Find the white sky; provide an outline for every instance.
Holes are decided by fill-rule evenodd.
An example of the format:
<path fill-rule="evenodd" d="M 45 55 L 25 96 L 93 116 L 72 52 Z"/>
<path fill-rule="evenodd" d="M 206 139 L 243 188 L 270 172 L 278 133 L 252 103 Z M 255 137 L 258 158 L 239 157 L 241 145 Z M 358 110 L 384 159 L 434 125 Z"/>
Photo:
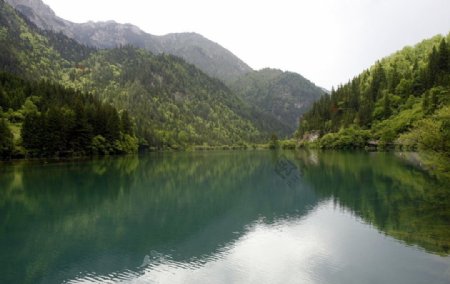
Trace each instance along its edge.
<path fill-rule="evenodd" d="M 224 1 L 202 0 L 49 0 L 44 0 L 60 17 L 76 22 L 114 20 L 121 23 L 132 23 L 149 33 L 159 35 L 175 32 L 197 32 L 225 47 L 255 69 L 269 67 L 298 72 L 318 85 L 329 89 L 348 80 L 370 66 L 377 60 L 402 48 L 406 45 L 411 45 L 436 34 L 447 34 L 450 30 L 450 0 L 259 0 L 230 0 Z"/>

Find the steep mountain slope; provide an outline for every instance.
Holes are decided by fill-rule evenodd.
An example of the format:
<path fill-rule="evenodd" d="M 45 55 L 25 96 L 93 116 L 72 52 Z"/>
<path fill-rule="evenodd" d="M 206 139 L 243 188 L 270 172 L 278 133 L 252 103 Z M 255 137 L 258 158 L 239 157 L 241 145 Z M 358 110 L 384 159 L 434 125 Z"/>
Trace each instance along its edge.
<path fill-rule="evenodd" d="M 61 38 L 57 34 L 50 37 L 30 23 L 23 17 L 17 14 L 14 9 L 1 0 L 0 5 L 0 64 L 1 70 L 21 75 L 29 79 L 35 79 L 44 78 L 52 80 L 61 80 L 65 68 L 70 68 L 72 64 L 69 59 L 64 58 L 63 54 L 57 51 L 56 46 L 60 46 L 65 45 L 62 49 L 73 50 L 73 55 L 78 54 L 77 57 L 82 58 L 89 54 L 90 50 L 80 45 L 73 40 L 67 39 L 61 41 L 62 45 L 57 44 Z"/>
<path fill-rule="evenodd" d="M 450 34 L 445 37 L 439 35 L 420 43 L 413 47 L 406 47 L 402 50 L 381 60 L 348 83 L 331 92 L 331 96 L 325 96 L 314 104 L 313 108 L 302 117 L 298 133 L 300 137 L 309 132 L 319 132 L 323 136 L 320 140 L 320 145 L 325 148 L 352 148 L 363 147 L 368 144 L 382 146 L 396 144 L 400 146 L 412 148 L 419 148 L 444 152 L 450 157 Z"/>
<path fill-rule="evenodd" d="M 65 83 L 78 89 L 89 90 L 104 100 L 110 101 L 119 107 L 129 109 L 136 118 L 139 133 L 147 139 L 152 145 L 199 144 L 231 144 L 246 141 L 250 141 L 258 136 L 259 132 L 250 121 L 239 115 L 246 110 L 245 104 L 222 83 L 216 79 L 212 79 L 195 67 L 178 58 L 168 55 L 155 56 L 146 51 L 129 47 L 117 49 L 105 50 L 93 54 L 86 60 L 79 63 L 83 68 L 70 72 L 69 79 Z"/>
<path fill-rule="evenodd" d="M 22 13 L 41 29 L 61 32 L 83 44 L 99 48 L 114 48 L 119 46 L 130 45 L 148 50 L 155 54 L 166 53 L 178 56 L 193 64 L 209 75 L 220 79 L 225 82 L 230 82 L 247 73 L 253 70 L 249 66 L 229 51 L 222 47 L 218 44 L 209 40 L 198 34 L 190 33 L 169 34 L 164 36 L 155 36 L 144 32 L 137 27 L 130 24 L 120 24 L 113 21 L 103 22 L 90 22 L 81 24 L 73 23 L 56 16 L 49 6 L 45 5 L 41 0 L 5 0 Z"/>
<path fill-rule="evenodd" d="M 274 69 L 262 69 L 262 70 L 249 73 L 245 75 L 233 83 L 231 88 L 246 101 L 256 106 L 275 117 L 279 121 L 288 126 L 289 133 L 284 134 L 292 134 L 298 125 L 298 118 L 310 108 L 312 104 L 324 94 L 323 90 L 298 74 Z"/>
<path fill-rule="evenodd" d="M 142 49 L 137 49 L 131 46 L 116 49 L 96 51 L 81 45 L 63 35 L 41 30 L 30 23 L 2 0 L 0 0 L 0 70 L 18 74 L 31 80 L 42 79 L 58 82 L 74 89 L 91 93 L 104 102 L 110 102 L 120 110 L 128 110 L 135 122 L 138 135 L 146 139 L 150 146 L 161 147 L 173 147 L 207 143 L 212 145 L 235 144 L 260 140 L 268 137 L 267 129 L 279 129 L 277 122 L 255 109 L 249 106 L 227 88 L 221 81 L 209 77 L 197 68 L 181 59 L 170 55 L 154 55 Z"/>

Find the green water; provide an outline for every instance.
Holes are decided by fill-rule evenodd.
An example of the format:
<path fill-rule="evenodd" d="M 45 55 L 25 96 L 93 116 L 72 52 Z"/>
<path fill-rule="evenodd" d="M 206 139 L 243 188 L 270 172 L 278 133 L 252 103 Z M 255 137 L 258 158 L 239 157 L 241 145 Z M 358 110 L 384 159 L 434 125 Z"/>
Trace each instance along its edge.
<path fill-rule="evenodd" d="M 240 152 L 170 153 L 87 161 L 56 163 L 26 163 L 0 164 L 0 283 L 409 283 L 450 283 L 450 185 L 446 179 L 432 177 L 393 154 L 381 153 L 342 153 L 244 151 Z"/>

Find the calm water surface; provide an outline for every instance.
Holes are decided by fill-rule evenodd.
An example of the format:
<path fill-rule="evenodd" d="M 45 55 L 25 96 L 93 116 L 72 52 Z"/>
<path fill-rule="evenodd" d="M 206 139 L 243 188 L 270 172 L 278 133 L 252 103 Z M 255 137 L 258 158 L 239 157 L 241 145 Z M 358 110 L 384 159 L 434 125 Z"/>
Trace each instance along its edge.
<path fill-rule="evenodd" d="M 0 283 L 409 283 L 450 283 L 450 185 L 447 179 L 431 177 L 393 154 L 246 151 L 242 152 L 170 153 L 79 162 L 0 164 Z"/>

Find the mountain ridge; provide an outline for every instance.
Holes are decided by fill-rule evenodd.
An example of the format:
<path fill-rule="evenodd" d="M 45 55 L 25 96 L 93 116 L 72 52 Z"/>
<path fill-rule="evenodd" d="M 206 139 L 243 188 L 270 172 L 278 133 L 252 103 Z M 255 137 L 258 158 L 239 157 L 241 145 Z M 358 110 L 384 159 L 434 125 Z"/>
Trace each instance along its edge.
<path fill-rule="evenodd" d="M 287 125 L 290 132 L 289 134 L 293 133 L 298 125 L 298 118 L 310 108 L 314 102 L 320 98 L 325 93 L 322 88 L 318 87 L 314 84 L 299 74 L 292 72 L 269 68 L 265 68 L 258 71 L 251 72 L 244 75 L 231 85 L 231 89 L 244 99 L 244 101 L 253 104 L 267 113 L 272 115 L 281 122 Z"/>
<path fill-rule="evenodd" d="M 218 78 L 225 82 L 230 82 L 235 80 L 240 76 L 253 70 L 248 65 L 231 52 L 218 44 L 196 33 L 177 33 L 160 36 L 153 35 L 145 32 L 135 25 L 129 24 L 121 24 L 114 21 L 98 22 L 74 23 L 58 17 L 50 7 L 40 0 L 7 0 L 5 1 L 23 14 L 41 29 L 61 32 L 83 44 L 99 48 L 113 48 L 129 44 L 137 47 L 146 49 L 156 54 L 167 53 L 178 56 L 193 64 L 212 77 Z"/>
<path fill-rule="evenodd" d="M 95 22 L 91 21 L 84 23 L 76 24 L 58 17 L 52 9 L 40 0 L 5 0 L 39 28 L 63 33 L 69 37 L 88 46 L 111 49 L 117 47 L 130 45 L 148 50 L 155 54 L 171 54 L 182 58 L 212 77 L 219 79 L 235 92 L 248 104 L 252 106 L 248 117 L 259 116 L 258 112 L 264 112 L 267 117 L 271 116 L 276 123 L 270 124 L 263 123 L 261 127 L 284 137 L 291 135 L 295 130 L 299 117 L 323 91 L 301 75 L 293 72 L 274 71 L 275 69 L 266 68 L 259 71 L 254 71 L 243 62 L 226 49 L 197 33 L 174 33 L 161 36 L 157 36 L 146 33 L 136 26 L 131 24 L 120 24 L 114 21 Z M 249 88 L 245 84 L 254 85 L 255 76 L 259 76 L 258 83 L 249 93 L 244 90 Z M 264 76 L 269 71 L 276 77 Z M 231 57 L 232 64 L 221 64 L 225 62 L 229 62 Z M 274 125 L 278 125 L 279 129 L 274 129 Z M 262 90 L 265 86 L 270 90 Z"/>
<path fill-rule="evenodd" d="M 228 88 L 221 80 L 210 77 L 198 68 L 179 57 L 167 54 L 156 55 L 148 51 L 128 45 L 120 48 L 98 50 L 87 47 L 60 33 L 56 34 L 50 31 L 43 31 L 2 0 L 0 0 L 0 70 L 20 76 L 27 80 L 36 81 L 43 80 L 60 84 L 65 87 L 84 93 L 89 93 L 103 103 L 111 104 L 120 111 L 128 111 L 134 122 L 137 136 L 141 139 L 140 144 L 160 149 L 171 148 L 183 148 L 195 145 L 242 145 L 246 143 L 265 142 L 273 131 L 284 129 L 284 125 L 245 102 Z M 20 115 L 23 102 L 13 104 L 7 100 L 0 103 L 0 107 L 6 111 L 5 118 L 11 121 L 18 117 L 16 123 L 21 124 Z"/>

